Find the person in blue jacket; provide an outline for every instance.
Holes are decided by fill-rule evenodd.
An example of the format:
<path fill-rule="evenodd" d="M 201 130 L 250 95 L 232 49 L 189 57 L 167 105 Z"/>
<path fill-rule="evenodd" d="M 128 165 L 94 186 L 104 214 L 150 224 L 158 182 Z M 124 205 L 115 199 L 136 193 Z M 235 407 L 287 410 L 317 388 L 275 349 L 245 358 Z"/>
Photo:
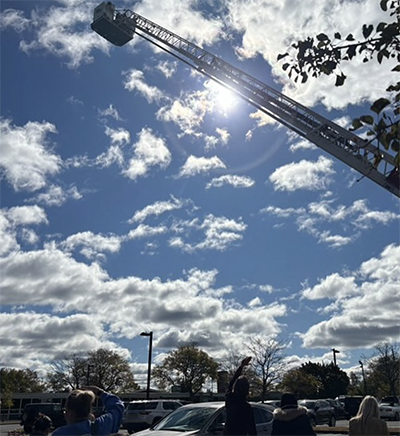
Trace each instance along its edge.
<path fill-rule="evenodd" d="M 65 406 L 65 417 L 67 425 L 60 427 L 53 432 L 53 436 L 80 436 L 87 435 L 106 436 L 118 432 L 123 418 L 124 406 L 123 402 L 116 396 L 106 392 L 100 388 L 94 386 L 91 386 L 72 391 L 67 398 Z M 92 406 L 97 396 L 99 396 L 106 412 L 94 420 L 92 412 Z"/>

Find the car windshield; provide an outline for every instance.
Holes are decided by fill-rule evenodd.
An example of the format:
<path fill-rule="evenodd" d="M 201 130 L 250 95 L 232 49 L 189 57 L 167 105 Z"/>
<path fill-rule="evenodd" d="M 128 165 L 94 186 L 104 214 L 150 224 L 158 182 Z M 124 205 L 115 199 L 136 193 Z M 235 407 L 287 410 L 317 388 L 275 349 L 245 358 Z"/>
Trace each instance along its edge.
<path fill-rule="evenodd" d="M 311 401 L 301 401 L 298 403 L 302 406 L 307 408 L 308 409 L 314 409 L 315 405 L 315 402 Z"/>
<path fill-rule="evenodd" d="M 216 408 L 201 408 L 198 407 L 194 408 L 180 408 L 172 413 L 158 424 L 153 427 L 156 430 L 166 430 L 183 432 L 190 431 L 198 430 L 202 428 L 207 422 L 210 417 L 216 412 Z"/>

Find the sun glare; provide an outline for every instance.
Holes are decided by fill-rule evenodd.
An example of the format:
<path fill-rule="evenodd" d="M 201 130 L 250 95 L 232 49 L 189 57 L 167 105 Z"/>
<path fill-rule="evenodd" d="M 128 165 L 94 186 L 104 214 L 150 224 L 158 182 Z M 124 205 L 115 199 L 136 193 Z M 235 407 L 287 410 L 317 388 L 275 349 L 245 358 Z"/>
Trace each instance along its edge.
<path fill-rule="evenodd" d="M 230 112 L 234 110 L 239 100 L 239 98 L 234 92 L 215 82 L 211 81 L 206 85 L 209 90 L 211 99 L 212 99 L 215 105 L 216 110 L 225 113 Z"/>

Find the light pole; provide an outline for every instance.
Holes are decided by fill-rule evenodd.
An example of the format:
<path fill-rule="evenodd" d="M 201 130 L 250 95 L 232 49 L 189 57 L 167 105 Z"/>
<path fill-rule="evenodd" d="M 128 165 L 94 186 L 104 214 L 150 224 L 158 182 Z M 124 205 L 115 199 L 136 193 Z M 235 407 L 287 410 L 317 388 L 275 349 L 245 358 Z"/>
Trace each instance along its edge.
<path fill-rule="evenodd" d="M 332 349 L 334 361 L 334 365 L 337 366 L 336 358 L 336 354 L 341 352 L 339 351 L 334 348 Z"/>
<path fill-rule="evenodd" d="M 148 364 L 147 384 L 146 396 L 146 399 L 149 400 L 150 396 L 150 385 L 151 369 L 152 349 L 153 333 L 152 331 L 150 332 L 143 332 L 139 334 L 142 336 L 148 336 L 149 338 L 149 345 Z"/>
<path fill-rule="evenodd" d="M 362 361 L 360 359 L 359 363 L 361 368 L 363 380 L 364 388 L 364 395 L 367 395 L 366 378 L 365 380 L 364 366 Z"/>

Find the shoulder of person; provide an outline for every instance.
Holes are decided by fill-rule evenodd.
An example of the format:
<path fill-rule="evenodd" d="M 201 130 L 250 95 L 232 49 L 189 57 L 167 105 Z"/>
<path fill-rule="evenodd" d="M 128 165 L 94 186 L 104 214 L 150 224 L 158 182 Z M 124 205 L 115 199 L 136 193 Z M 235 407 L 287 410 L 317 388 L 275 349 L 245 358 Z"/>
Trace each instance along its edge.
<path fill-rule="evenodd" d="M 294 408 L 286 409 L 278 408 L 273 411 L 274 419 L 284 421 L 291 421 L 299 417 L 307 415 L 306 414 L 306 409 L 303 407 L 298 407 Z"/>

